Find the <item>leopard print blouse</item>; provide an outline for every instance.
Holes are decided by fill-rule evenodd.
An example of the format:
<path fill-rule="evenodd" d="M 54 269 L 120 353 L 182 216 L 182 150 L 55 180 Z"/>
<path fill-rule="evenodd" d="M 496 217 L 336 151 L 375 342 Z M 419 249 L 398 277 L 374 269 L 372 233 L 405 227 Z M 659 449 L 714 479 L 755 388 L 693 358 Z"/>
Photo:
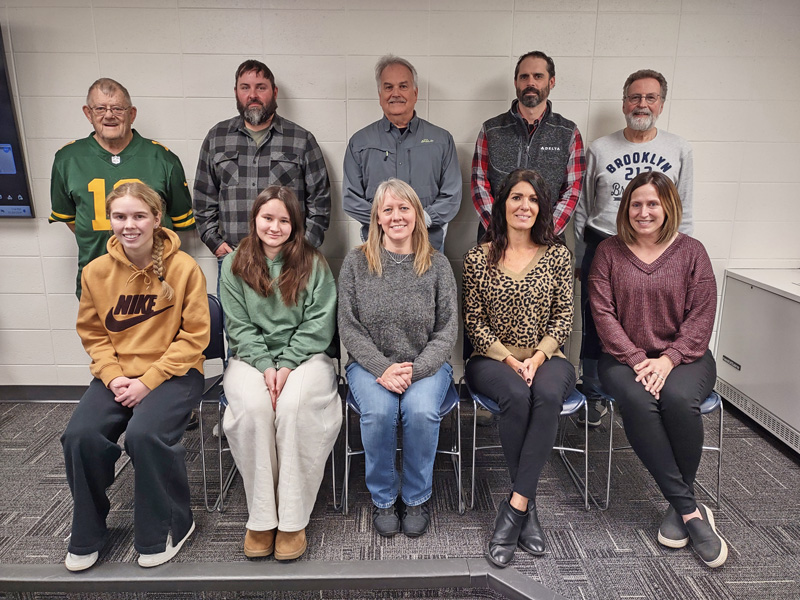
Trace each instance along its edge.
<path fill-rule="evenodd" d="M 500 265 L 496 268 L 489 268 L 487 261 L 488 245 L 473 247 L 464 257 L 463 272 L 463 315 L 465 330 L 473 344 L 476 354 L 503 361 L 509 354 L 520 360 L 530 357 L 537 350 L 541 350 L 549 359 L 554 355 L 563 356 L 560 349 L 572 330 L 573 310 L 573 281 L 571 255 L 565 246 L 540 247 L 533 259 L 520 273 L 513 273 Z"/>

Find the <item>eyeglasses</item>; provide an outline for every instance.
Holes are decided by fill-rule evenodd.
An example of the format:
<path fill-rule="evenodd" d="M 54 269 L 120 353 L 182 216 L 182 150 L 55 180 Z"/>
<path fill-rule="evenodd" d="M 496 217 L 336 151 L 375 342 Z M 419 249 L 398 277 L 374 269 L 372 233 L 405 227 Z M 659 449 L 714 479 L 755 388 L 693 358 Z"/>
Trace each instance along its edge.
<path fill-rule="evenodd" d="M 99 117 L 105 116 L 105 115 L 109 110 L 114 116 L 119 117 L 125 114 L 131 107 L 127 107 L 113 106 L 109 107 L 103 106 L 97 106 L 95 107 L 89 107 L 93 114 Z"/>
<path fill-rule="evenodd" d="M 662 97 L 657 94 L 649 94 L 645 95 L 639 94 L 635 94 L 626 96 L 625 99 L 630 103 L 636 105 L 640 104 L 642 99 L 644 99 L 648 105 L 654 104 Z"/>

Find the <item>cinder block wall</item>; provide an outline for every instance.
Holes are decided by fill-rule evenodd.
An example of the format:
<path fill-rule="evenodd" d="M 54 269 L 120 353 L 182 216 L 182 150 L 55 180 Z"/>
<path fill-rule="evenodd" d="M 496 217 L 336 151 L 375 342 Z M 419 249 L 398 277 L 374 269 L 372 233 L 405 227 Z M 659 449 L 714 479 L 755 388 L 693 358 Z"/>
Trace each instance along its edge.
<path fill-rule="evenodd" d="M 446 253 L 459 280 L 462 256 L 475 240 L 477 219 L 469 194 L 469 167 L 478 130 L 484 120 L 507 109 L 513 97 L 512 76 L 517 55 L 539 48 L 556 58 L 556 86 L 551 95 L 556 111 L 577 122 L 586 142 L 623 127 L 620 89 L 627 75 L 638 68 L 655 68 L 666 75 L 671 89 L 659 126 L 689 139 L 694 147 L 696 236 L 707 246 L 720 282 L 725 267 L 800 267 L 800 69 L 800 2 L 793 0 L 663 0 L 655 5 L 629 0 L 412 0 L 399 4 L 367 0 L 0 0 L 0 18 L 13 91 L 21 121 L 37 216 L 31 220 L 0 220 L 0 384 L 87 384 L 88 359 L 74 330 L 76 250 L 74 238 L 63 224 L 48 225 L 50 168 L 57 148 L 92 131 L 81 110 L 89 84 L 102 75 L 126 84 L 139 111 L 135 126 L 145 137 L 157 139 L 179 155 L 192 185 L 200 143 L 213 123 L 234 115 L 233 73 L 243 58 L 261 58 L 274 70 L 279 88 L 279 112 L 313 132 L 322 146 L 333 182 L 333 219 L 323 250 L 336 273 L 346 252 L 358 241 L 356 224 L 341 211 L 342 159 L 349 135 L 381 116 L 372 69 L 377 57 L 389 51 L 409 58 L 421 73 L 418 113 L 454 134 L 464 181 L 464 205 L 448 231 Z M 193 233 L 184 237 L 184 246 L 202 264 L 212 291 L 216 281 L 215 260 Z M 460 341 L 452 361 L 460 373 Z M 576 359 L 579 343 L 568 343 L 571 358 Z"/>

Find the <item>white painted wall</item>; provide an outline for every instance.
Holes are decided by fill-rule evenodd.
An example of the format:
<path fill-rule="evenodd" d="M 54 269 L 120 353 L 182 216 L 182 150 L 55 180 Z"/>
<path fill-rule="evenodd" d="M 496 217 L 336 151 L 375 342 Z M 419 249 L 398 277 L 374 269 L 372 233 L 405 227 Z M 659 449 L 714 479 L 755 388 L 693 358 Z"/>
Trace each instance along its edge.
<path fill-rule="evenodd" d="M 280 90 L 279 112 L 314 132 L 325 154 L 333 185 L 333 220 L 323 248 L 336 273 L 347 250 L 357 241 L 357 226 L 341 210 L 342 159 L 348 136 L 380 116 L 372 70 L 376 58 L 389 51 L 410 58 L 421 75 L 418 113 L 454 134 L 464 179 L 464 206 L 449 230 L 446 249 L 458 277 L 462 256 L 474 241 L 477 220 L 469 195 L 469 165 L 482 121 L 507 109 L 513 96 L 512 77 L 517 56 L 537 48 L 555 57 L 558 81 L 551 97 L 556 111 L 577 122 L 587 142 L 623 127 L 621 87 L 628 74 L 640 68 L 655 68 L 667 76 L 671 93 L 658 125 L 689 139 L 694 146 L 696 236 L 706 245 L 720 280 L 726 266 L 800 268 L 800 68 L 800 1 L 794 0 L 662 0 L 656 4 L 633 0 L 411 0 L 393 3 L 367 0 L 0 0 L 0 22 L 32 180 L 36 220 L 0 220 L 0 384 L 87 384 L 89 362 L 74 331 L 76 248 L 73 236 L 63 224 L 48 224 L 50 168 L 57 148 L 92 131 L 81 110 L 89 84 L 101 75 L 115 78 L 127 86 L 139 111 L 135 126 L 145 136 L 159 140 L 178 154 L 191 181 L 202 139 L 214 123 L 234 115 L 233 74 L 242 59 L 259 57 L 274 70 Z M 213 289 L 216 276 L 215 261 L 193 233 L 184 246 L 201 263 Z M 578 343 L 572 343 L 569 355 L 576 356 Z M 460 346 L 453 361 L 460 364 Z"/>

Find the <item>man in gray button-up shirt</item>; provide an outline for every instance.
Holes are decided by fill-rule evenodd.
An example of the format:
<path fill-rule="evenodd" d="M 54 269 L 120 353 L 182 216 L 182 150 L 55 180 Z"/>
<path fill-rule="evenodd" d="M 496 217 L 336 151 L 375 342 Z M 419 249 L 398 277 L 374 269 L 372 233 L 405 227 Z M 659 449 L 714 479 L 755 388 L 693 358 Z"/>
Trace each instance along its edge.
<path fill-rule="evenodd" d="M 314 136 L 306 130 L 276 113 L 278 89 L 271 71 L 264 63 L 248 59 L 237 68 L 235 91 L 239 116 L 219 123 L 209 131 L 201 148 L 195 180 L 194 193 L 195 219 L 202 240 L 219 259 L 230 253 L 248 232 L 250 210 L 257 195 L 269 185 L 284 185 L 294 191 L 304 211 L 307 240 L 315 246 L 321 244 L 330 219 L 330 183 L 324 159 Z"/>
<path fill-rule="evenodd" d="M 417 71 L 407 60 L 390 54 L 380 58 L 375 68 L 380 102 L 385 117 L 354 134 L 350 140 L 344 157 L 343 206 L 345 212 L 362 224 L 361 237 L 366 240 L 370 219 L 371 204 L 378 185 L 392 176 L 410 184 L 421 200 L 431 243 L 436 249 L 443 250 L 447 224 L 458 213 L 462 195 L 462 181 L 454 142 L 450 133 L 418 117 L 414 109 L 418 94 Z"/>

